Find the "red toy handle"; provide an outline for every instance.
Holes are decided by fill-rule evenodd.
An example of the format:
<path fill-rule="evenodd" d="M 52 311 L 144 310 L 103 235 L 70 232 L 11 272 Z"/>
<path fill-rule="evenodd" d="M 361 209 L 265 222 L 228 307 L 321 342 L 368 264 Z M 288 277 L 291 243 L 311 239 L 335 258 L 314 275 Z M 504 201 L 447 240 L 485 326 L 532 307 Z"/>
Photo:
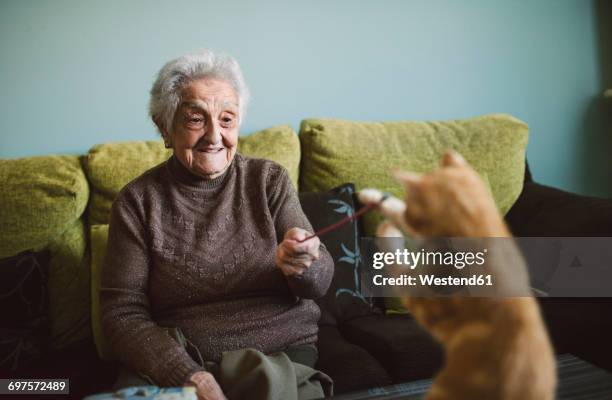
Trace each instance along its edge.
<path fill-rule="evenodd" d="M 362 215 L 376 207 L 389 197 L 385 194 L 378 204 L 370 204 L 363 207 L 353 214 L 342 219 L 326 227 L 321 229 L 313 234 L 301 240 L 296 241 L 300 243 L 304 242 L 316 236 L 320 236 L 329 232 L 335 230 L 349 222 L 358 218 Z"/>

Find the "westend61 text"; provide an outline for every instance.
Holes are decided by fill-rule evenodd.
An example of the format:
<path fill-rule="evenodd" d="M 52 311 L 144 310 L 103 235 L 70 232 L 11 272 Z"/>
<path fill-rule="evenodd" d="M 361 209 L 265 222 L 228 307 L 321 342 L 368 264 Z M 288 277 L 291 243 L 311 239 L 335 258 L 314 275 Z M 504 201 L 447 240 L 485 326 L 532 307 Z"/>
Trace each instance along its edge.
<path fill-rule="evenodd" d="M 394 277 L 385 277 L 382 275 L 377 275 L 373 276 L 373 283 L 377 286 L 493 286 L 493 281 L 491 275 L 473 275 L 469 277 L 455 277 L 451 276 L 445 277 L 438 277 L 434 275 L 427 275 L 419 274 L 417 280 L 417 277 L 410 275 L 401 275 Z"/>

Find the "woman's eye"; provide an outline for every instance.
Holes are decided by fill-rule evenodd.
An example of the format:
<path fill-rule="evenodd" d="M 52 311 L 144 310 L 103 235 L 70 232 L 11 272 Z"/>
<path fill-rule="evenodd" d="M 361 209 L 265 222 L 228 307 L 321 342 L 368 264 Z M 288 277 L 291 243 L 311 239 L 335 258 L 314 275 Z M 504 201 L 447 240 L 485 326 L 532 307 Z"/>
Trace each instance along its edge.
<path fill-rule="evenodd" d="M 233 118 L 229 117 L 222 117 L 221 120 L 222 123 L 226 125 L 230 125 L 233 121 Z"/>
<path fill-rule="evenodd" d="M 190 125 L 198 125 L 203 123 L 204 121 L 204 119 L 200 117 L 188 117 L 188 119 L 187 120 Z"/>

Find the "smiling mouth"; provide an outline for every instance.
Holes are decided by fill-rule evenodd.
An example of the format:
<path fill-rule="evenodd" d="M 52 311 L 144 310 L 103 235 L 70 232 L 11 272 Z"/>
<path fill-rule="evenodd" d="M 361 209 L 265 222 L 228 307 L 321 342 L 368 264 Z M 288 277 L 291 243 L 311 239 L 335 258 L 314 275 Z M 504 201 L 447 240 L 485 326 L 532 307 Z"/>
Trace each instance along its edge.
<path fill-rule="evenodd" d="M 203 153 L 215 154 L 220 152 L 225 149 L 222 147 L 220 148 L 207 148 L 197 149 L 198 152 Z"/>

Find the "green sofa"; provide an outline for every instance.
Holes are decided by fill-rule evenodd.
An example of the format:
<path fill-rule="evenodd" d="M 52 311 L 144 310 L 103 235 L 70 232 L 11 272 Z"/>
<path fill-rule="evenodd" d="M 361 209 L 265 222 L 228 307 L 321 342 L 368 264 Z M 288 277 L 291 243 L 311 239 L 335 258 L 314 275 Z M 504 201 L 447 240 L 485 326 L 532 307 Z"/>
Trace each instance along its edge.
<path fill-rule="evenodd" d="M 46 376 L 66 374 L 72 377 L 74 392 L 79 395 L 105 390 L 113 380 L 114 365 L 101 360 L 113 360 L 105 345 L 97 317 L 97 278 L 104 256 L 106 227 L 113 198 L 125 184 L 170 155 L 160 141 L 99 144 L 84 155 L 62 155 L 0 160 L 0 176 L 4 189 L 0 195 L 0 260 L 28 250 L 48 249 L 50 253 L 48 290 L 50 325 L 48 359 L 23 374 Z M 298 135 L 288 126 L 278 126 L 240 138 L 239 151 L 246 155 L 274 160 L 286 168 L 299 191 L 325 191 L 345 182 L 354 182 L 357 189 L 372 186 L 399 195 L 402 189 L 388 176 L 390 168 L 400 168 L 422 172 L 435 168 L 443 152 L 450 147 L 462 153 L 481 175 L 488 185 L 501 212 L 506 215 L 524 191 L 525 157 L 528 135 L 527 125 L 508 115 L 490 115 L 464 120 L 437 122 L 402 122 L 368 123 L 333 120 L 303 120 Z M 373 314 L 371 318 L 385 318 L 373 322 L 357 336 L 345 327 L 321 327 L 320 344 L 321 368 L 338 381 L 337 393 L 405 379 L 407 375 L 395 371 L 398 367 L 382 365 L 388 374 L 370 381 L 338 372 L 344 353 L 353 353 L 360 340 L 379 324 L 391 324 L 386 329 L 395 329 L 410 317 Z M 524 229 L 534 212 L 526 205 L 519 210 L 508 214 L 515 221 L 509 221 L 513 229 Z M 411 378 L 425 377 L 432 374 L 440 363 L 439 353 L 419 373 L 417 364 L 410 365 L 418 370 Z M 375 214 L 364 221 L 366 233 L 372 233 L 378 220 Z M 367 357 L 359 362 L 369 364 Z"/>

